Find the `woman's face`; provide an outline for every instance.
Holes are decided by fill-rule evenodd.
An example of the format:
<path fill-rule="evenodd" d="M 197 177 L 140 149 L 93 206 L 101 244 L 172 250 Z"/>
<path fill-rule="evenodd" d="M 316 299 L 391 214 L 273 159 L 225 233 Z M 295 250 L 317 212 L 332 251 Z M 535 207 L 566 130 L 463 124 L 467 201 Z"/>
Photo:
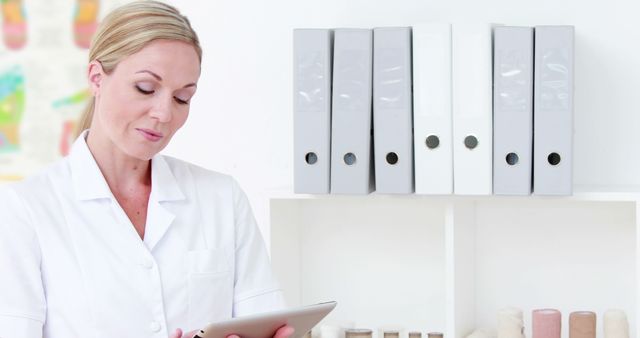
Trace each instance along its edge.
<path fill-rule="evenodd" d="M 143 160 L 150 159 L 164 148 L 178 129 L 182 127 L 188 117 L 190 101 L 196 90 L 196 86 L 200 73 L 200 66 L 198 56 L 193 46 L 184 42 L 168 40 L 156 40 L 148 44 L 141 50 L 120 61 L 111 74 L 105 74 L 100 64 L 94 60 L 89 66 L 89 79 L 95 99 L 95 110 L 90 132 L 99 135 L 99 142 L 110 142 L 127 155 Z"/>

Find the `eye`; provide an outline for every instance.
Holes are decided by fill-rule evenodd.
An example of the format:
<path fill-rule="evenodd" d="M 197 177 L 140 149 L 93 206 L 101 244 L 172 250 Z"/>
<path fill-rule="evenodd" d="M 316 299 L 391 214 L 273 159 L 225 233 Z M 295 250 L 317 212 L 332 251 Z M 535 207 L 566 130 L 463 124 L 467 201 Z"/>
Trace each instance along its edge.
<path fill-rule="evenodd" d="M 137 85 L 135 86 L 138 91 L 143 94 L 148 95 L 154 93 L 154 91 L 152 90 L 147 90 L 143 89 Z"/>
<path fill-rule="evenodd" d="M 185 105 L 189 103 L 188 101 L 180 99 L 181 98 L 175 97 L 174 96 L 175 101 L 179 103 L 180 104 Z"/>

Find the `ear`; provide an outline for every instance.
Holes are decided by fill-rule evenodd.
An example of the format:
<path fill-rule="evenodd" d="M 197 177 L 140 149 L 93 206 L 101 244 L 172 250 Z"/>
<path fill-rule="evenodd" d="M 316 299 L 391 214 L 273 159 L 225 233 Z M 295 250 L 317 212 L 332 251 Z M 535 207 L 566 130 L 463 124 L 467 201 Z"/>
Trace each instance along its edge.
<path fill-rule="evenodd" d="M 93 96 L 99 96 L 100 89 L 102 81 L 105 75 L 102 65 L 98 60 L 94 60 L 89 63 L 88 70 L 88 77 L 90 90 Z"/>

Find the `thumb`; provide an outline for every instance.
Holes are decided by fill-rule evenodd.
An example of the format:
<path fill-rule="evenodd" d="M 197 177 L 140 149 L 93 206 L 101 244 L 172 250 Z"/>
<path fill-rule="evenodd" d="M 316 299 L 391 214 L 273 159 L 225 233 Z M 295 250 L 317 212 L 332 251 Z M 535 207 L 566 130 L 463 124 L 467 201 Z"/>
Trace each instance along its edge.
<path fill-rule="evenodd" d="M 286 325 L 278 329 L 273 338 L 288 338 L 292 337 L 295 331 L 295 330 L 293 327 Z"/>
<path fill-rule="evenodd" d="M 168 338 L 182 338 L 182 334 L 183 334 L 182 330 L 179 328 L 174 331 L 174 333 Z"/>

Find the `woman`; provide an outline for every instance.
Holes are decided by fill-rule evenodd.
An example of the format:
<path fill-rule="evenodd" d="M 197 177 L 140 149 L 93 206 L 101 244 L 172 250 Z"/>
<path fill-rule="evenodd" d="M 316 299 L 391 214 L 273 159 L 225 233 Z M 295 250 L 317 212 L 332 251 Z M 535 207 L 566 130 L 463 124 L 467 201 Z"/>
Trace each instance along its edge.
<path fill-rule="evenodd" d="M 75 142 L 69 155 L 33 177 L 1 190 L 0 195 L 0 337 L 14 338 L 129 337 L 182 337 L 182 328 L 189 331 L 200 329 L 210 322 L 246 314 L 276 309 L 283 306 L 282 296 L 271 273 L 267 255 L 246 196 L 232 178 L 159 154 L 188 118 L 190 100 L 196 92 L 202 54 L 197 37 L 186 18 L 173 7 L 158 2 L 146 1 L 132 3 L 116 9 L 105 18 L 95 35 L 89 54 L 88 77 L 93 98 L 83 119 L 82 132 Z M 293 328 L 283 327 L 275 334 L 279 338 L 291 336 Z"/>

